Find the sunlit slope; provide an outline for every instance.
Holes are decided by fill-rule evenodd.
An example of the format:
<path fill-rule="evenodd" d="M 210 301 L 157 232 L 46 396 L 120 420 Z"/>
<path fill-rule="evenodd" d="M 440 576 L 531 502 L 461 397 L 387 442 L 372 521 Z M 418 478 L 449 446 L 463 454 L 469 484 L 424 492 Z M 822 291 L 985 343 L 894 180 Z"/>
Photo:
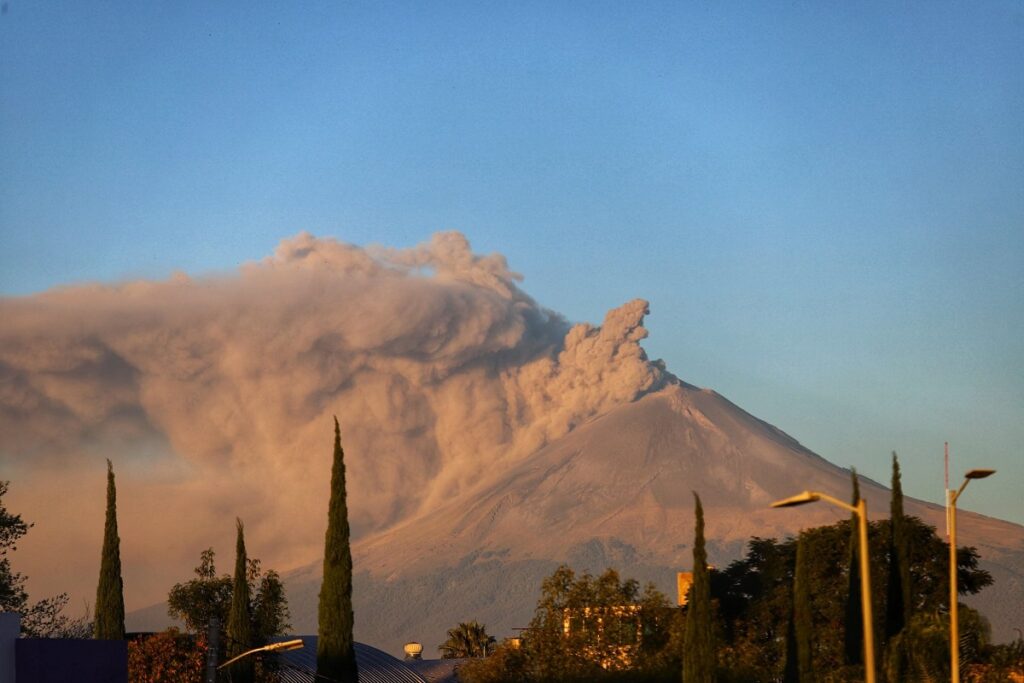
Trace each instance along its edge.
<path fill-rule="evenodd" d="M 781 537 L 805 527 L 832 523 L 846 515 L 824 503 L 795 510 L 770 510 L 770 502 L 809 487 L 846 499 L 850 494 L 850 473 L 809 451 L 786 434 L 752 416 L 714 392 L 683 385 L 672 385 L 588 422 L 520 463 L 425 515 L 355 544 L 357 637 L 394 651 L 404 640 L 442 641 L 445 629 L 462 620 L 474 618 L 489 624 L 500 637 L 526 624 L 536 599 L 540 579 L 562 560 L 597 572 L 610 565 L 626 574 L 656 581 L 671 596 L 675 570 L 689 568 L 693 525 L 693 490 L 703 497 L 711 561 L 721 566 L 740 555 L 750 536 Z M 997 636 L 1010 637 L 1012 606 L 1021 604 L 1024 557 L 1024 527 L 964 512 L 959 521 L 964 542 L 979 547 L 998 584 L 987 591 L 980 605 L 993 619 Z M 314 566 L 290 576 L 296 626 L 313 628 L 319 567 Z M 874 518 L 888 515 L 889 490 L 863 478 L 860 486 Z M 906 511 L 942 529 L 944 511 L 938 506 L 907 498 Z"/>
<path fill-rule="evenodd" d="M 631 545 L 647 560 L 685 565 L 689 562 L 688 545 L 693 530 L 693 491 L 700 493 L 706 512 L 707 534 L 722 549 L 744 544 L 749 537 L 786 535 L 806 526 L 829 524 L 844 514 L 824 504 L 793 510 L 770 510 L 769 503 L 809 487 L 846 499 L 850 494 L 850 474 L 799 445 L 794 439 L 748 414 L 714 392 L 683 386 L 672 386 L 620 408 L 581 427 L 508 472 L 449 503 L 435 513 L 366 539 L 355 548 L 363 569 L 384 576 L 443 565 L 472 551 L 507 551 L 523 558 L 564 558 L 567 545 L 592 538 L 614 538 Z M 974 545 L 996 552 L 1024 549 L 1024 527 L 964 512 L 960 517 L 964 538 Z M 889 490 L 863 478 L 860 485 L 873 516 L 888 515 Z M 943 508 L 908 498 L 906 511 L 938 527 L 943 524 Z"/>

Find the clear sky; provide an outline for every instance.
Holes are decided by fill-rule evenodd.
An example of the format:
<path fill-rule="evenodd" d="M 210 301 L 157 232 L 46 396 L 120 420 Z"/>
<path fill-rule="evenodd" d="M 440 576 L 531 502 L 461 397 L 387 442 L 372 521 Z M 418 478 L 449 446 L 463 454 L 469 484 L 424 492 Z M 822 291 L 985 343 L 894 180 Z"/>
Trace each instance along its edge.
<path fill-rule="evenodd" d="M 302 230 L 361 244 L 412 245 L 445 228 L 466 232 L 477 251 L 504 253 L 532 296 L 571 319 L 599 322 L 607 309 L 639 296 L 651 300 L 647 351 L 688 382 L 713 388 L 833 461 L 887 482 L 890 450 L 900 452 L 908 494 L 940 501 L 942 442 L 951 441 L 956 470 L 993 466 L 1001 473 L 969 490 L 964 506 L 1024 524 L 1024 439 L 1024 4 L 1013 2 L 950 3 L 408 2 L 240 3 L 5 0 L 0 18 L 0 294 L 23 295 L 64 283 L 227 270 L 269 254 L 280 239 Z"/>

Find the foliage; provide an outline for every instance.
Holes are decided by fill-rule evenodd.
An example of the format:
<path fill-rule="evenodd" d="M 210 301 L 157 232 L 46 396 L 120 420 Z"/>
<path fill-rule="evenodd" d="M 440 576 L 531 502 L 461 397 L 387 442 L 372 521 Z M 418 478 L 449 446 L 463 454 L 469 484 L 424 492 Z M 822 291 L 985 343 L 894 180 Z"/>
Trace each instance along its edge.
<path fill-rule="evenodd" d="M 1011 643 L 996 645 L 990 645 L 979 662 L 966 665 L 964 679 L 968 683 L 1004 683 L 1011 680 L 1018 681 L 1024 680 L 1024 640 L 1019 638 Z"/>
<path fill-rule="evenodd" d="M 26 603 L 28 598 L 24 589 L 25 577 L 20 574 L 12 572 L 7 555 L 8 551 L 15 551 L 17 541 L 26 534 L 32 525 L 23 521 L 20 515 L 14 515 L 8 512 L 3 503 L 3 497 L 8 492 L 9 481 L 0 481 L 0 609 L 7 611 L 18 611 Z"/>
<path fill-rule="evenodd" d="M 486 683 L 492 681 L 551 681 L 555 682 L 605 680 L 678 680 L 681 622 L 679 610 L 670 607 L 665 597 L 650 584 L 641 592 L 638 582 L 632 579 L 620 580 L 619 574 L 610 568 L 597 578 L 587 573 L 579 575 L 563 564 L 544 581 L 535 614 L 517 647 L 507 643 L 498 647 L 492 656 L 462 665 L 459 678 L 470 683 Z"/>
<path fill-rule="evenodd" d="M 253 647 L 252 611 L 251 607 L 247 556 L 244 539 L 244 528 L 241 520 L 237 518 L 236 553 L 236 560 L 226 632 L 226 654 L 229 659 L 242 654 Z M 244 658 L 231 665 L 231 678 L 238 683 L 251 683 L 254 675 L 253 660 L 249 658 Z"/>
<path fill-rule="evenodd" d="M 703 510 L 699 496 L 694 492 L 696 517 L 693 556 L 693 579 L 687 603 L 683 659 L 683 683 L 711 683 L 714 679 L 715 663 L 716 657 L 714 647 L 709 573 L 705 546 Z"/>
<path fill-rule="evenodd" d="M 910 597 L 912 592 L 909 564 L 910 558 L 909 539 L 906 528 L 906 519 L 903 509 L 903 499 L 900 470 L 897 454 L 892 452 L 892 471 L 888 561 L 888 574 L 885 628 L 884 635 L 887 640 L 898 634 L 909 620 L 912 614 Z"/>
<path fill-rule="evenodd" d="M 183 583 L 175 584 L 169 592 L 167 603 L 169 616 L 184 621 L 188 630 L 193 633 L 205 633 L 211 618 L 215 617 L 219 619 L 222 626 L 226 624 L 232 591 L 232 577 L 228 575 L 217 576 L 215 565 L 215 554 L 212 548 L 202 551 L 199 565 L 193 570 L 198 578 Z"/>
<path fill-rule="evenodd" d="M 921 682 L 942 681 L 950 679 L 949 618 L 948 613 L 930 611 L 915 614 L 900 633 L 890 641 L 885 664 L 886 679 L 893 681 Z M 989 626 L 978 612 L 961 604 L 960 609 L 961 649 L 961 674 L 981 663 L 989 647 Z"/>
<path fill-rule="evenodd" d="M 111 461 L 107 460 L 106 512 L 99 578 L 95 608 L 94 636 L 98 639 L 123 639 L 125 635 L 123 587 L 116 510 L 116 492 L 114 475 Z"/>
<path fill-rule="evenodd" d="M 731 564 L 722 572 L 712 572 L 712 592 L 717 600 L 724 641 L 720 650 L 720 660 L 735 670 L 745 670 L 748 682 L 778 680 L 784 673 L 786 630 L 791 607 L 790 585 L 793 579 L 796 545 L 793 539 L 782 541 L 755 538 L 750 543 L 746 557 Z M 855 679 L 858 669 L 845 665 L 844 627 L 844 605 L 833 598 L 847 589 L 849 520 L 804 532 L 808 561 L 808 582 L 815 638 L 812 665 L 815 670 L 833 672 L 836 680 Z M 916 612 L 935 612 L 948 610 L 948 568 L 943 561 L 948 555 L 948 545 L 936 536 L 933 528 L 912 517 L 906 517 L 906 530 L 911 540 L 911 596 Z M 888 570 L 888 520 L 870 523 L 869 536 L 876 632 L 881 632 L 886 612 L 884 608 Z M 977 567 L 978 553 L 969 547 L 958 550 L 958 572 L 962 594 L 975 593 L 991 583 L 991 575 Z"/>
<path fill-rule="evenodd" d="M 485 626 L 475 621 L 463 622 L 447 631 L 447 640 L 438 647 L 444 659 L 461 658 L 487 657 L 493 651 L 496 641 L 494 637 L 487 634 Z"/>
<path fill-rule="evenodd" d="M 490 657 L 474 659 L 463 664 L 459 667 L 458 676 L 463 683 L 503 683 L 507 681 L 529 681 L 523 674 L 528 668 L 524 653 L 521 647 L 509 643 L 505 643 L 495 648 Z"/>
<path fill-rule="evenodd" d="M 231 575 L 217 575 L 214 550 L 210 548 L 201 553 L 200 564 L 194 570 L 197 578 L 173 586 L 168 597 L 168 612 L 171 617 L 184 621 L 188 631 L 194 634 L 205 634 L 211 617 L 218 617 L 223 637 L 233 593 L 233 579 Z M 248 592 L 251 597 L 252 641 L 258 644 L 265 642 L 272 636 L 286 633 L 291 627 L 288 621 L 290 617 L 284 588 L 276 571 L 270 570 L 262 574 L 259 559 L 248 559 L 246 573 Z"/>
<path fill-rule="evenodd" d="M 133 639 L 128 641 L 128 683 L 202 683 L 207 646 L 203 638 L 180 633 L 177 629 L 172 628 L 162 632 Z"/>
<path fill-rule="evenodd" d="M 335 417 L 335 431 L 330 498 L 328 512 L 328 525 L 325 538 L 325 548 L 322 583 L 319 598 L 317 668 L 317 674 L 330 679 L 355 682 L 358 678 L 353 639 L 352 580 L 352 561 L 349 541 L 350 533 L 347 508 L 344 454 L 341 444 L 339 423 Z"/>
<path fill-rule="evenodd" d="M 0 610 L 21 613 L 21 635 L 28 637 L 80 637 L 84 633 L 91 632 L 91 626 L 87 615 L 78 619 L 72 619 L 62 614 L 68 602 L 68 595 L 63 593 L 31 603 L 25 587 L 27 577 L 12 570 L 7 554 L 17 550 L 17 542 L 31 530 L 32 524 L 26 522 L 18 515 L 10 513 L 2 503 L 9 487 L 9 481 L 0 481 Z"/>
<path fill-rule="evenodd" d="M 863 680 L 863 666 L 846 664 L 844 634 L 846 600 L 836 599 L 848 589 L 850 520 L 804 531 L 798 540 L 751 539 L 746 556 L 720 571 L 709 571 L 711 599 L 708 610 L 715 614 L 715 679 L 722 683 L 750 683 L 819 680 L 830 683 Z M 460 668 L 460 678 L 467 683 L 491 683 L 499 681 L 678 681 L 685 634 L 682 611 L 671 607 L 651 586 L 641 595 L 636 581 L 620 581 L 618 574 L 610 569 L 600 576 L 578 575 L 564 565 L 544 581 L 535 616 L 518 643 L 503 643 L 489 657 L 468 662 Z M 936 536 L 933 528 L 913 517 L 905 517 L 905 532 L 910 540 L 909 591 L 915 615 L 881 652 L 877 662 L 888 681 L 948 680 L 948 545 Z M 988 626 L 981 615 L 961 604 L 961 656 L 964 683 L 993 683 L 1024 674 L 1024 644 L 993 646 L 988 641 Z M 869 524 L 869 550 L 876 634 L 884 630 L 889 570 L 890 521 Z M 978 554 L 972 547 L 957 549 L 961 593 L 974 594 L 992 582 L 990 574 L 978 568 Z M 799 667 L 797 656 L 800 650 L 810 654 Z M 791 647 L 792 666 L 787 673 L 787 647 Z M 640 634 L 631 647 L 627 633 Z M 811 635 L 797 638 L 798 629 Z"/>
<path fill-rule="evenodd" d="M 808 683 L 814 680 L 812 660 L 812 633 L 813 627 L 809 586 L 807 544 L 802 533 L 797 542 L 793 591 L 793 613 L 792 617 L 797 676 L 799 683 Z"/>
<path fill-rule="evenodd" d="M 258 578 L 258 586 L 253 596 L 251 610 L 254 641 L 258 643 L 263 642 L 271 636 L 286 634 L 291 628 L 289 621 L 290 616 L 283 584 L 278 573 L 272 569 L 267 571 L 261 578 L 259 574 L 259 560 L 250 560 L 250 580 L 253 586 Z"/>

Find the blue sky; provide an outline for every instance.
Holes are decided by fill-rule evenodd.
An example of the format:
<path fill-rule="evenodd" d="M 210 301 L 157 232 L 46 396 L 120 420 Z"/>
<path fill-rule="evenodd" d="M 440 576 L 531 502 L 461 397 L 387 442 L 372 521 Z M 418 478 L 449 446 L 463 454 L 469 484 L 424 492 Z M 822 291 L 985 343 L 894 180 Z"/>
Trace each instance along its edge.
<path fill-rule="evenodd" d="M 647 350 L 685 380 L 715 389 L 835 462 L 887 482 L 890 450 L 899 451 L 909 494 L 940 500 L 942 441 L 951 441 L 956 469 L 993 466 L 1001 472 L 965 494 L 965 506 L 1024 524 L 1024 295 L 1024 6 L 1017 2 L 951 3 L 337 3 L 59 2 L 9 0 L 0 20 L 0 294 L 20 295 L 71 282 L 221 271 L 269 254 L 280 239 L 303 229 L 361 244 L 414 245 L 442 228 L 464 231 L 478 252 L 503 252 L 534 298 L 574 320 L 600 321 L 606 310 L 639 295 L 652 301 Z"/>

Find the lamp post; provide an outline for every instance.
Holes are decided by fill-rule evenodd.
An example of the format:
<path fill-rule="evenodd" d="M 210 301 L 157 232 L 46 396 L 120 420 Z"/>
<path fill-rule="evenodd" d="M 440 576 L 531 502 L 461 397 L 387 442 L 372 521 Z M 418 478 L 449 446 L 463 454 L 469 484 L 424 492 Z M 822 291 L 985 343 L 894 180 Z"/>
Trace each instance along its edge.
<path fill-rule="evenodd" d="M 875 683 L 876 678 L 870 581 L 870 570 L 868 558 L 868 546 L 866 501 L 862 498 L 858 499 L 856 506 L 852 506 L 831 496 L 818 492 L 805 491 L 792 497 L 772 503 L 773 508 L 791 507 L 823 500 L 855 514 L 858 519 L 859 555 L 861 579 L 861 595 L 865 669 L 865 683 Z"/>
<path fill-rule="evenodd" d="M 257 653 L 266 652 L 284 652 L 303 648 L 305 643 L 300 639 L 293 639 L 293 640 L 278 642 L 248 650 L 225 662 L 217 667 L 217 670 L 225 668 L 238 661 L 246 657 Z"/>
<path fill-rule="evenodd" d="M 986 478 L 996 472 L 992 469 L 972 469 L 965 474 L 965 479 L 957 491 L 948 490 L 949 509 L 948 513 L 950 560 L 950 640 L 951 662 L 951 677 L 952 683 L 960 683 L 959 652 L 958 598 L 957 575 L 956 502 L 970 480 Z"/>

